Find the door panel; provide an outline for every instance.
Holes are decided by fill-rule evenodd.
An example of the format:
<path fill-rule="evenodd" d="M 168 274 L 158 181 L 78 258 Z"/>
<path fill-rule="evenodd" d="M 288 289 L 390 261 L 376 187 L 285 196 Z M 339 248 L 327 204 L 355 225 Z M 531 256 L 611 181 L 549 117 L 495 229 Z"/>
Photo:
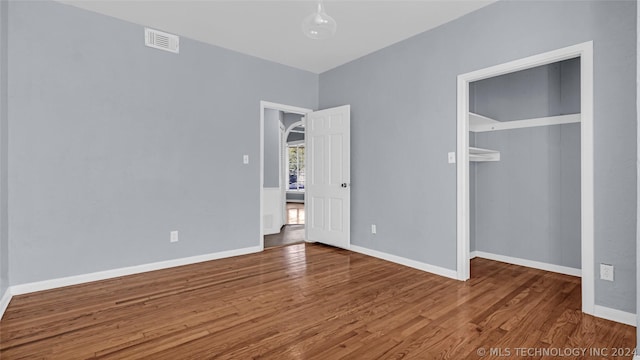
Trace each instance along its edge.
<path fill-rule="evenodd" d="M 307 209 L 309 221 L 307 228 L 307 239 L 343 248 L 349 248 L 350 236 L 350 105 L 323 110 L 307 114 L 306 136 L 307 146 L 307 161 L 306 165 L 307 173 L 306 195 L 310 202 Z"/>
<path fill-rule="evenodd" d="M 340 232 L 344 230 L 343 223 L 343 212 L 344 202 L 340 199 L 335 199 L 330 199 L 331 208 L 329 214 L 331 217 L 330 222 L 331 226 L 330 231 Z"/>
<path fill-rule="evenodd" d="M 309 214 L 306 215 L 309 220 L 310 218 L 310 225 L 309 223 L 310 228 L 316 228 L 320 229 L 324 228 L 325 223 L 324 218 L 325 211 L 324 210 L 324 199 L 313 196 L 314 197 L 310 197 L 311 205 L 309 210 Z"/>

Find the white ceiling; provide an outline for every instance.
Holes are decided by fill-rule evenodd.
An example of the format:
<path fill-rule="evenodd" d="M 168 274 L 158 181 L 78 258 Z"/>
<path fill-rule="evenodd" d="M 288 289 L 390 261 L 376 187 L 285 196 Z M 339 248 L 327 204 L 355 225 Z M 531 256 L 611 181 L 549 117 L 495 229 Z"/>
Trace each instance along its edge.
<path fill-rule="evenodd" d="M 387 1 L 353 0 L 347 1 L 331 0 L 325 1 L 326 12 L 335 19 L 338 25 L 336 36 L 326 40 L 312 40 L 305 37 L 301 29 L 301 20 L 315 10 L 316 2 L 305 0 L 274 1 L 268 0 L 249 1 L 191 0 L 60 0 L 61 2 L 135 23 L 165 31 L 261 58 L 316 73 L 320 73 L 462 16 L 497 0 L 441 0 Z"/>

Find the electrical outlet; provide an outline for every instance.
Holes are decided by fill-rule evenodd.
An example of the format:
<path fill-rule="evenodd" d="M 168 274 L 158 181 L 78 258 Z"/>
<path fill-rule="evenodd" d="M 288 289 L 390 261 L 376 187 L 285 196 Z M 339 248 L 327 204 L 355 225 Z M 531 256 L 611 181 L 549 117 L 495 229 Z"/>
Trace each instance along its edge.
<path fill-rule="evenodd" d="M 601 263 L 600 266 L 600 279 L 610 281 L 614 281 L 614 266 L 609 264 L 605 264 Z"/>
<path fill-rule="evenodd" d="M 178 232 L 179 231 L 171 231 L 170 234 L 170 242 L 177 242 L 179 241 Z"/>
<path fill-rule="evenodd" d="M 375 224 L 372 224 L 371 227 L 371 232 L 372 234 L 376 234 L 377 232 L 377 228 Z"/>

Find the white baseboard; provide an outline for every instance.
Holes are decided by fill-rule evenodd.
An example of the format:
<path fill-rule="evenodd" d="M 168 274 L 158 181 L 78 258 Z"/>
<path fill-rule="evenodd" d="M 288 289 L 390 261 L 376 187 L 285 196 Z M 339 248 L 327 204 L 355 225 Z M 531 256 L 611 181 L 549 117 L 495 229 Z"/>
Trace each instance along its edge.
<path fill-rule="evenodd" d="M 4 314 L 4 313 L 8 306 L 12 297 L 11 291 L 10 287 L 5 290 L 5 292 L 0 299 L 0 320 L 1 320 Z"/>
<path fill-rule="evenodd" d="M 594 316 L 605 319 L 625 324 L 636 327 L 637 325 L 637 319 L 636 314 L 630 313 L 623 311 L 602 306 L 598 305 L 594 305 Z"/>
<path fill-rule="evenodd" d="M 201 255 L 158 262 L 128 267 L 97 272 L 30 283 L 16 285 L 10 286 L 10 291 L 11 295 L 18 295 L 57 288 L 113 278 L 180 266 L 224 258 L 254 253 L 262 251 L 260 246 L 250 247 Z"/>
<path fill-rule="evenodd" d="M 581 277 L 581 269 L 579 269 L 541 262 L 531 260 L 496 254 L 479 251 L 472 251 L 470 254 L 470 259 L 477 257 L 508 263 L 516 265 L 528 267 L 553 272 L 574 276 Z"/>
<path fill-rule="evenodd" d="M 433 265 L 402 257 L 378 251 L 362 247 L 355 245 L 351 245 L 349 250 L 395 263 L 413 268 L 434 274 L 457 280 L 457 272 L 454 270 L 448 269 Z"/>

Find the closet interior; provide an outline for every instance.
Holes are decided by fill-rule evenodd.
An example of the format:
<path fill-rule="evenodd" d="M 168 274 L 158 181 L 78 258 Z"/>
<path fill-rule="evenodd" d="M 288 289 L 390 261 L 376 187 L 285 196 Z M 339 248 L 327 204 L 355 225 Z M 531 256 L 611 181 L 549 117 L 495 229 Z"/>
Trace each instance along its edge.
<path fill-rule="evenodd" d="M 473 82 L 469 85 L 470 249 L 471 258 L 480 257 L 521 264 L 547 264 L 579 275 L 581 266 L 581 246 L 580 95 L 580 57 Z"/>

